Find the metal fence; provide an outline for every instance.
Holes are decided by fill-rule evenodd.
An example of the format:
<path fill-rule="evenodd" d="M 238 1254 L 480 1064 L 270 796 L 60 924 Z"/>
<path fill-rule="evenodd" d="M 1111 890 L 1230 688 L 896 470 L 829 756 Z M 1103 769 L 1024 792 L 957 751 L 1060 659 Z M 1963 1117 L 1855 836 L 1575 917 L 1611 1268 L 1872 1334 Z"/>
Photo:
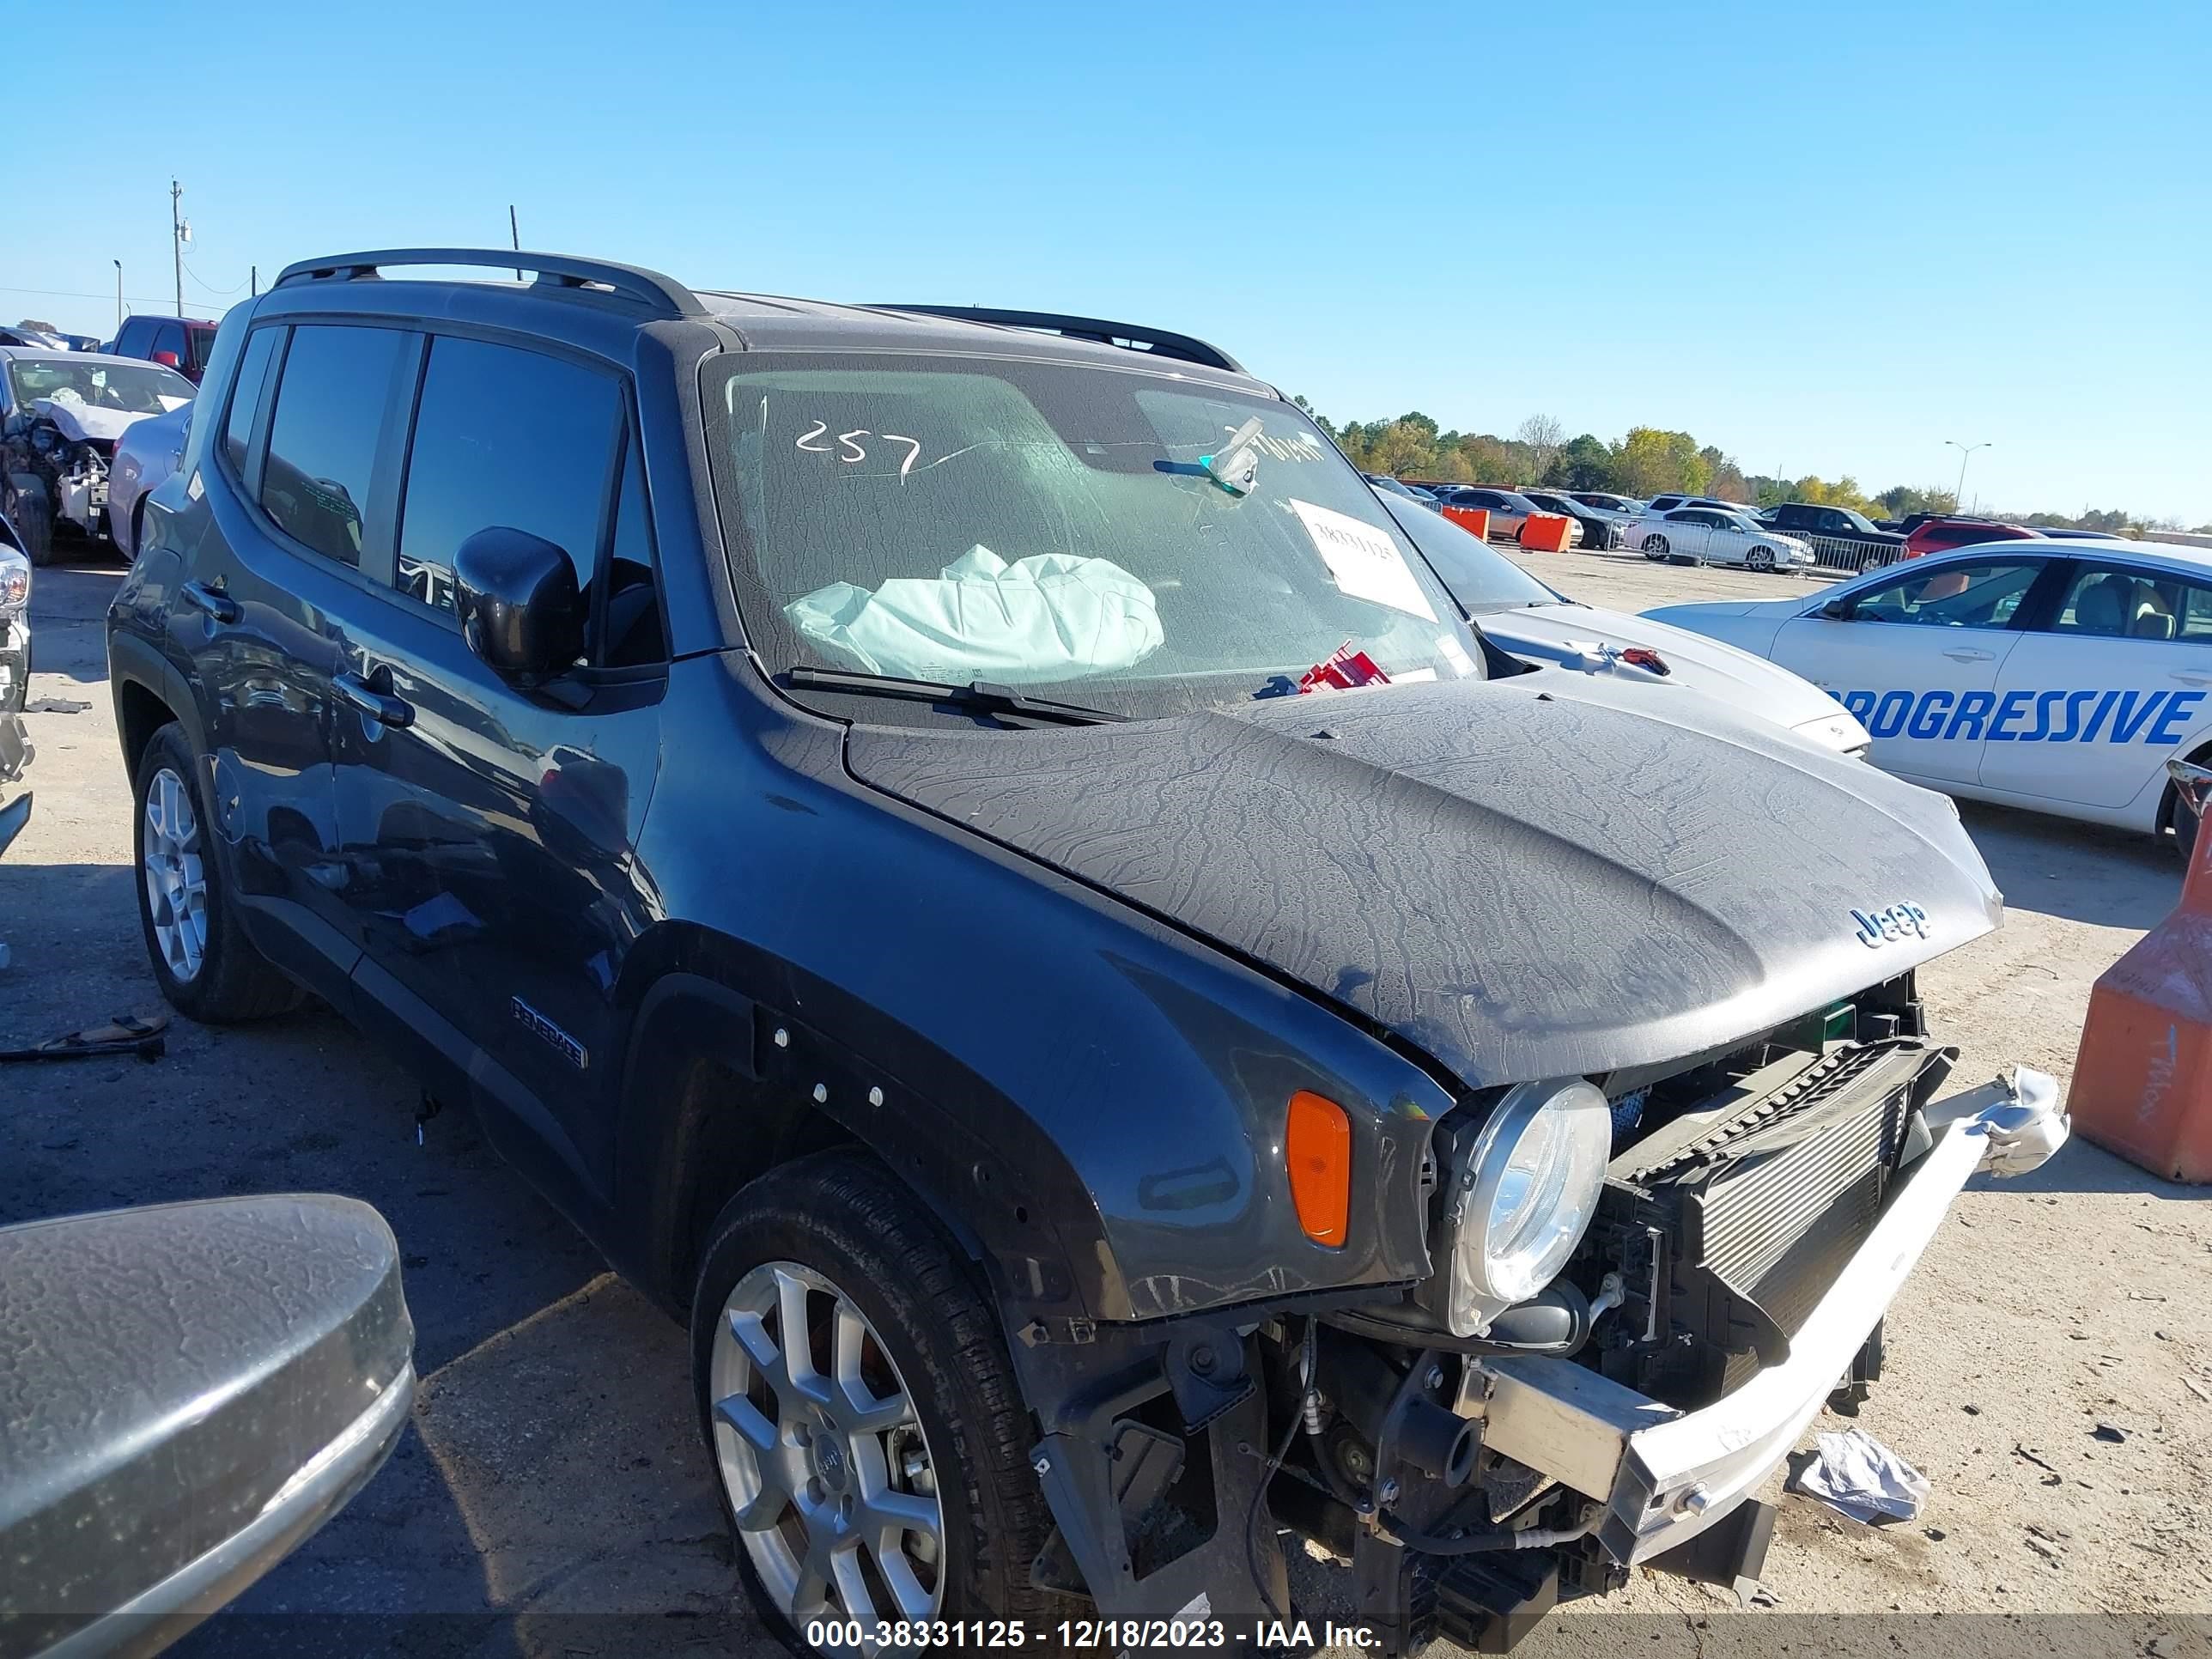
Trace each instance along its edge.
<path fill-rule="evenodd" d="M 1872 544 L 1854 539 L 1828 537 L 1799 531 L 1781 531 L 1808 544 L 1813 550 L 1816 568 L 1845 574 L 1856 574 L 1897 562 L 1906 551 L 1901 544 Z"/>

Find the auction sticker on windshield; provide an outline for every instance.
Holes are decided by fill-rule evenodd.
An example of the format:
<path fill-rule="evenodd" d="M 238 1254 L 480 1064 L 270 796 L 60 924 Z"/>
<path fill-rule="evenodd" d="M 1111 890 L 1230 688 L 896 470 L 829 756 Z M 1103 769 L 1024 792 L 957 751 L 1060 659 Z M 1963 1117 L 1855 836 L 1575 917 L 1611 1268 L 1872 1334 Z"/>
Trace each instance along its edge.
<path fill-rule="evenodd" d="M 1287 499 L 1339 588 L 1348 595 L 1397 609 L 1434 623 L 1438 618 L 1425 592 L 1387 532 L 1351 516 L 1292 497 Z"/>

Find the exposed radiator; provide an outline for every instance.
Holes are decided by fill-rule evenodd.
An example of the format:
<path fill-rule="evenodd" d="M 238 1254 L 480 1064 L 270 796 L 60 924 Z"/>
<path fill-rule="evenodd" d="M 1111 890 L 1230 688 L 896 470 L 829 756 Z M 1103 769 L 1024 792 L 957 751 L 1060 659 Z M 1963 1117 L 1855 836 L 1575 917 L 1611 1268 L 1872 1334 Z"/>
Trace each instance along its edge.
<path fill-rule="evenodd" d="M 1668 1322 L 1678 1342 L 1679 1358 L 1666 1367 L 1677 1379 L 1683 1405 L 1700 1404 L 1732 1389 L 1755 1370 L 1786 1357 L 1789 1341 L 1876 1221 L 1901 1153 L 1920 1078 L 1932 1066 L 1948 1066 L 1947 1053 L 1916 1039 L 1897 1039 L 1844 1048 L 1804 1069 L 1783 1087 L 1685 1136 L 1662 1135 L 1655 1161 L 1639 1167 L 1633 1150 L 1613 1168 L 1615 1196 L 1668 1235 Z"/>

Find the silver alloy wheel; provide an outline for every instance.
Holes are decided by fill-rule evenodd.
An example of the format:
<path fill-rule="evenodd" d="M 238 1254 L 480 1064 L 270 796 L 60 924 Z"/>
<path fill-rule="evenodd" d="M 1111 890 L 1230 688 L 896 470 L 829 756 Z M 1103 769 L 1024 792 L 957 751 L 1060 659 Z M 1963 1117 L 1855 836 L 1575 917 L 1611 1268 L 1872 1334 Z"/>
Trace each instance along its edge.
<path fill-rule="evenodd" d="M 861 1650 L 873 1654 L 876 1622 L 933 1620 L 943 1601 L 945 1529 L 933 1463 L 910 1395 L 889 1351 L 858 1306 L 824 1275 L 794 1262 L 778 1261 L 755 1267 L 732 1289 L 714 1335 L 709 1368 L 716 1457 L 744 1547 L 767 1592 L 803 1635 L 810 1620 L 854 1620 L 869 1634 Z"/>
<path fill-rule="evenodd" d="M 1644 550 L 1647 557 L 1662 560 L 1667 557 L 1670 550 L 1670 546 L 1667 538 L 1662 535 L 1653 534 L 1647 537 L 1644 543 Z"/>
<path fill-rule="evenodd" d="M 189 982 L 198 975 L 204 960 L 207 936 L 207 890 L 198 825 L 188 787 L 173 769 L 164 767 L 153 776 L 145 798 L 142 871 L 153 932 L 170 974 L 178 982 Z"/>
<path fill-rule="evenodd" d="M 1747 563 L 1752 569 L 1763 572 L 1770 571 L 1774 568 L 1775 556 L 1771 550 L 1762 545 L 1753 548 L 1747 555 Z"/>

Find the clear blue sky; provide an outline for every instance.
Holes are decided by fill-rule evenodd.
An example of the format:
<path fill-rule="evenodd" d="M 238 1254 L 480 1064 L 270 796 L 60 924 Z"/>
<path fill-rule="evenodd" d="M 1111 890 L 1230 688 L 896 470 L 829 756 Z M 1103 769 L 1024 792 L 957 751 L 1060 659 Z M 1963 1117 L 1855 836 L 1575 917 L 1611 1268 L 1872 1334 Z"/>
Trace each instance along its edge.
<path fill-rule="evenodd" d="M 1864 488 L 1951 481 L 1957 440 L 1994 443 L 1972 459 L 1967 491 L 2010 510 L 2110 507 L 2212 520 L 2212 6 L 2191 3 L 1860 5 L 1238 6 L 532 5 L 504 25 L 469 3 L 192 8 L 125 3 L 103 4 L 89 49 L 139 39 L 154 74 L 87 81 L 82 99 L 51 78 L 13 114 L 0 268 L 0 311 L 109 333 L 117 258 L 137 310 L 169 305 L 168 179 L 180 178 L 193 230 L 186 308 L 210 314 L 290 259 L 360 246 L 504 241 L 512 201 L 526 245 L 647 263 L 698 283 L 830 297 L 1018 304 L 1134 319 L 1218 339 L 1260 374 L 1340 419 L 1425 410 L 1446 426 L 1508 433 L 1533 411 L 1611 440 L 1636 422 L 1688 429 L 1756 472 L 1854 474 Z"/>

